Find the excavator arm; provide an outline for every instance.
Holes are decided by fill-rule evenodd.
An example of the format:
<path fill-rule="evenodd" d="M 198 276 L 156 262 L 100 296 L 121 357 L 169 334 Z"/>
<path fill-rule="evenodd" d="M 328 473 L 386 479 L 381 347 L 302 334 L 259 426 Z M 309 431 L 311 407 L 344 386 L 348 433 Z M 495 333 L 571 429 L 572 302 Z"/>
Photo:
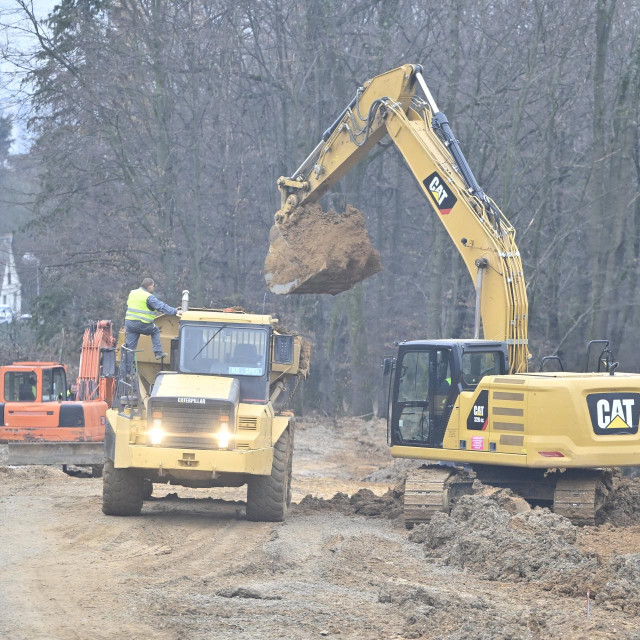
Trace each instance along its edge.
<path fill-rule="evenodd" d="M 452 132 L 446 116 L 439 110 L 422 76 L 420 65 L 405 65 L 367 81 L 344 111 L 325 132 L 321 141 L 292 176 L 279 178 L 278 185 L 281 195 L 281 207 L 275 217 L 275 235 L 285 236 L 285 229 L 297 212 L 316 201 L 362 159 L 387 134 L 399 151 L 463 259 L 476 287 L 476 310 L 475 337 L 480 338 L 480 319 L 485 339 L 505 341 L 508 346 L 511 372 L 526 372 L 528 363 L 527 332 L 528 303 L 520 254 L 515 242 L 515 231 L 498 207 L 479 186 Z M 422 88 L 423 98 L 416 96 L 417 87 Z"/>

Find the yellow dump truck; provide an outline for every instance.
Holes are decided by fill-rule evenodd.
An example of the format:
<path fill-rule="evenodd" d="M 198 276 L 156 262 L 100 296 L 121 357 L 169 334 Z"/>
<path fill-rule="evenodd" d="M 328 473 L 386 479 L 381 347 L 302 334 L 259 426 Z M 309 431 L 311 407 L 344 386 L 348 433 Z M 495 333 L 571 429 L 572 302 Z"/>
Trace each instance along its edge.
<path fill-rule="evenodd" d="M 183 316 L 160 316 L 155 321 L 161 330 L 163 349 L 170 357 L 160 362 L 154 358 L 149 337 L 141 337 L 138 352 L 127 354 L 120 336 L 120 372 L 114 407 L 107 414 L 103 484 L 103 512 L 108 515 L 135 515 L 140 513 L 144 498 L 150 496 L 154 482 L 194 487 L 237 487 L 247 484 L 247 518 L 256 521 L 283 521 L 289 505 L 294 428 L 293 413 L 276 409 L 278 397 L 286 390 L 290 396 L 300 378 L 306 377 L 309 369 L 309 343 L 298 335 L 289 335 L 278 329 L 277 320 L 269 315 L 253 314 L 235 310 L 187 309 L 188 297 L 183 295 Z"/>

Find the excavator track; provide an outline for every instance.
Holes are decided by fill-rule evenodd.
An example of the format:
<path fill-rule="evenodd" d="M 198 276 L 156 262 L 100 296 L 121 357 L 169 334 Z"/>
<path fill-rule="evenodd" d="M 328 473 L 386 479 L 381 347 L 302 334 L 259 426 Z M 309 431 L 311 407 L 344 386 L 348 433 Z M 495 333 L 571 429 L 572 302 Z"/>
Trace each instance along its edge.
<path fill-rule="evenodd" d="M 587 470 L 567 470 L 559 476 L 555 487 L 553 508 L 554 512 L 564 516 L 571 520 L 574 525 L 595 525 L 599 510 L 604 506 L 606 499 L 612 488 L 612 475 L 609 471 Z"/>
<path fill-rule="evenodd" d="M 417 524 L 428 522 L 435 512 L 447 512 L 449 508 L 449 500 L 447 483 L 453 474 L 453 469 L 445 467 L 429 467 L 414 470 L 408 474 L 405 485 L 404 500 L 404 516 L 405 526 L 410 529 Z"/>
<path fill-rule="evenodd" d="M 472 480 L 459 470 L 450 467 L 434 466 L 416 469 L 408 474 L 405 485 L 404 500 L 404 517 L 405 525 L 409 530 L 415 525 L 428 522 L 436 512 L 449 512 L 453 502 L 458 495 L 470 492 Z"/>

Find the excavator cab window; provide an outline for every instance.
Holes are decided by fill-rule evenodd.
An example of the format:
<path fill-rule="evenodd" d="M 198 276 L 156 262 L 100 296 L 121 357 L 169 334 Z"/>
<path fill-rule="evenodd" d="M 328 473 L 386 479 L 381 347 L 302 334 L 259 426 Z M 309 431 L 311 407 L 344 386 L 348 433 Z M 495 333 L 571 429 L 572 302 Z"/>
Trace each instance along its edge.
<path fill-rule="evenodd" d="M 505 372 L 502 365 L 503 357 L 501 353 L 497 351 L 489 351 L 485 352 L 466 352 L 462 354 L 461 362 L 462 378 L 462 385 L 465 390 L 474 389 L 483 377 L 489 375 L 499 375 Z"/>
<path fill-rule="evenodd" d="M 67 391 L 65 370 L 62 367 L 42 370 L 42 382 L 43 386 L 42 391 L 42 401 L 44 402 L 60 400 L 66 400 Z"/>
<path fill-rule="evenodd" d="M 391 419 L 392 444 L 420 445 L 437 447 L 441 446 L 448 416 L 447 401 L 453 391 L 450 349 L 444 348 L 428 347 L 414 350 L 401 351 L 398 357 L 398 364 L 392 392 Z"/>
<path fill-rule="evenodd" d="M 31 402 L 36 400 L 37 394 L 37 379 L 35 371 L 11 371 L 5 373 L 4 380 L 4 398 L 6 402 Z"/>

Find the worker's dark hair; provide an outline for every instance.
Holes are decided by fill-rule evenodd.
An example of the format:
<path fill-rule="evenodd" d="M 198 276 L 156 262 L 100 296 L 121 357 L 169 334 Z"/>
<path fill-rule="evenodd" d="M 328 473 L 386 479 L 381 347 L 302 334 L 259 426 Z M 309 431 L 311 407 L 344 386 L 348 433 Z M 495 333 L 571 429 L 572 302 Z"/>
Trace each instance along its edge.
<path fill-rule="evenodd" d="M 146 289 L 150 286 L 154 285 L 154 280 L 150 278 L 144 278 L 141 283 L 141 287 Z"/>

